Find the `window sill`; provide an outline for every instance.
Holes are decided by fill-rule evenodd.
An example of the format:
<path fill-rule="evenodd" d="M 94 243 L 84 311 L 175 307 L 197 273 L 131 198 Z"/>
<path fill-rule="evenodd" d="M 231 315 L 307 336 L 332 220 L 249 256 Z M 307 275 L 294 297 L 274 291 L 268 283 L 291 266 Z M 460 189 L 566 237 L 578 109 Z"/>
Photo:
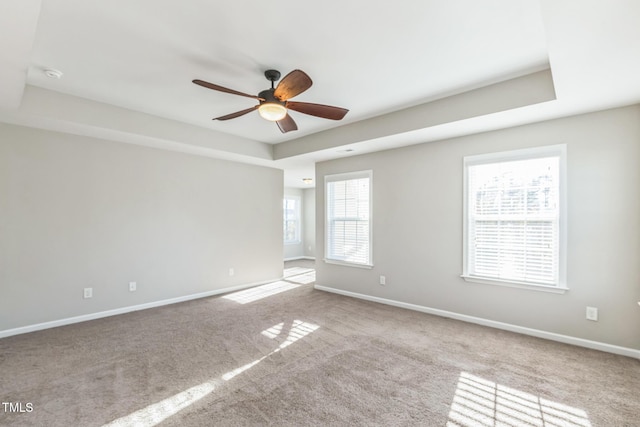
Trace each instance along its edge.
<path fill-rule="evenodd" d="M 330 264 L 340 265 L 342 266 L 359 268 L 366 269 L 372 269 L 374 265 L 367 264 L 363 264 L 351 263 L 349 262 L 330 259 L 325 258 L 324 261 L 325 263 Z"/>
<path fill-rule="evenodd" d="M 570 289 L 563 286 L 537 285 L 528 283 L 484 278 L 474 276 L 462 275 L 461 276 L 465 281 L 469 282 L 492 285 L 500 286 L 523 289 L 535 291 L 546 292 L 558 294 L 563 294 Z"/>

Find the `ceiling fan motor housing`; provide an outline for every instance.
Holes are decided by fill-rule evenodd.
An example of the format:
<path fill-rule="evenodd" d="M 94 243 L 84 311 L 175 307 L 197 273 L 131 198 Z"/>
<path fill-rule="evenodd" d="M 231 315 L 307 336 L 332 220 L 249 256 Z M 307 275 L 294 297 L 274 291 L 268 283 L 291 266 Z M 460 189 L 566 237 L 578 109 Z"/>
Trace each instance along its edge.
<path fill-rule="evenodd" d="M 274 94 L 275 88 L 265 90 L 261 91 L 258 95 L 259 99 L 261 97 L 260 104 L 267 103 L 272 103 L 279 104 L 285 106 L 286 102 L 287 101 L 282 101 L 275 97 Z"/>

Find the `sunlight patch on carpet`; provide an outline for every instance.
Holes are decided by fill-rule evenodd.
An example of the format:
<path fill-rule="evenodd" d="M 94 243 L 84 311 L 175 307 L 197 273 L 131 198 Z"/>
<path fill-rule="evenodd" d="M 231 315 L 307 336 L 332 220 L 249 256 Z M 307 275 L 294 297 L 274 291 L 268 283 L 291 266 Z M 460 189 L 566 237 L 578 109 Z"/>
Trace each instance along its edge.
<path fill-rule="evenodd" d="M 284 322 L 275 325 L 260 333 L 269 338 L 281 341 L 278 347 L 266 355 L 243 366 L 226 373 L 219 379 L 206 382 L 188 389 L 175 395 L 106 424 L 102 427 L 124 427 L 128 426 L 147 427 L 153 427 L 175 414 L 200 400 L 211 393 L 224 381 L 228 381 L 251 368 L 267 358 L 308 335 L 318 329 L 318 325 L 299 320 L 295 320 L 286 326 Z"/>
<path fill-rule="evenodd" d="M 587 415 L 584 410 L 548 400 L 525 392 L 504 386 L 465 372 L 461 372 L 446 427 L 512 427 L 519 426 L 552 427 L 592 427 Z"/>
<path fill-rule="evenodd" d="M 312 268 L 298 267 L 292 267 L 284 269 L 283 277 L 286 278 L 303 274 L 307 274 L 311 272 L 315 272 L 316 271 Z"/>
<path fill-rule="evenodd" d="M 289 345 L 315 331 L 320 326 L 298 320 L 294 320 L 291 325 L 288 334 L 277 350 L 284 348 Z M 276 339 L 282 335 L 284 327 L 284 322 L 273 326 L 264 331 L 261 332 L 262 335 L 272 339 Z"/>
<path fill-rule="evenodd" d="M 102 427 L 114 427 L 143 426 L 147 427 L 154 426 L 213 392 L 219 381 L 203 383 L 161 401 L 148 406 L 126 416 L 113 421 Z"/>
<path fill-rule="evenodd" d="M 309 272 L 292 276 L 285 278 L 286 281 L 300 284 L 304 285 L 305 284 L 309 284 L 315 282 L 316 278 L 316 273 L 314 269 Z"/>
<path fill-rule="evenodd" d="M 279 281 L 270 283 L 252 288 L 231 293 L 224 296 L 222 298 L 236 302 L 240 304 L 244 304 L 252 302 L 286 291 L 299 287 L 300 285 L 283 281 Z"/>
<path fill-rule="evenodd" d="M 249 369 L 265 359 L 285 348 L 319 328 L 320 326 L 298 320 L 294 320 L 291 325 L 288 334 L 282 343 L 274 350 L 268 354 L 260 358 L 241 367 L 229 372 L 222 376 L 223 380 L 227 381 L 241 373 Z M 284 329 L 284 322 L 273 326 L 260 333 L 272 339 L 276 339 L 280 337 Z"/>

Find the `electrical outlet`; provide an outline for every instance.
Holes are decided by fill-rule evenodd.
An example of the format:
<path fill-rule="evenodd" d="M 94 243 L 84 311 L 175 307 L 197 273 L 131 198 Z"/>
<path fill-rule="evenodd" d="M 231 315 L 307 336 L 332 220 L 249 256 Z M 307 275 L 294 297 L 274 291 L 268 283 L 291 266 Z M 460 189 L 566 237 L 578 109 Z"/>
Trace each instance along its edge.
<path fill-rule="evenodd" d="M 92 298 L 92 288 L 84 288 L 84 292 L 83 294 L 85 299 Z"/>
<path fill-rule="evenodd" d="M 379 284 L 384 286 L 385 284 L 386 286 L 386 277 L 382 275 L 381 275 L 379 279 Z"/>
<path fill-rule="evenodd" d="M 235 271 L 234 268 L 229 268 L 229 276 L 233 276 L 235 275 Z"/>
<path fill-rule="evenodd" d="M 137 283 L 135 282 L 129 282 L 129 291 L 132 292 L 136 291 L 137 289 Z"/>
<path fill-rule="evenodd" d="M 586 318 L 587 320 L 598 321 L 598 308 L 594 307 L 586 307 Z"/>

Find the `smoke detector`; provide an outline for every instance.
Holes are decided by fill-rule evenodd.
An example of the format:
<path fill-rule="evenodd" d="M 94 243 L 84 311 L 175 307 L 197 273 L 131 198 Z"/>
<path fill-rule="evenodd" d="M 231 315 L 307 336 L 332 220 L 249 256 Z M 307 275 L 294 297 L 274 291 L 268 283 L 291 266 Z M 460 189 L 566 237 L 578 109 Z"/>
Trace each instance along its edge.
<path fill-rule="evenodd" d="M 62 77 L 63 73 L 60 71 L 55 69 L 49 68 L 45 68 L 43 71 L 46 76 L 50 78 L 60 79 Z"/>

